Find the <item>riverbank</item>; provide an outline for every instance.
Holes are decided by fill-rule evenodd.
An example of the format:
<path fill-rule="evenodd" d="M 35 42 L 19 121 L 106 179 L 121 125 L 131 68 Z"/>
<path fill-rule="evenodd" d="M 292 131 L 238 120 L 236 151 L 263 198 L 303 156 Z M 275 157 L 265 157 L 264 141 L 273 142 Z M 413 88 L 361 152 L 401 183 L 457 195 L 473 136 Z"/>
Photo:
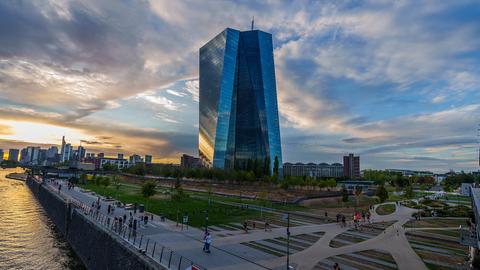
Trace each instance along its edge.
<path fill-rule="evenodd" d="M 5 176 L 5 178 L 11 179 L 13 180 L 26 181 L 28 175 L 25 173 L 10 173 Z"/>
<path fill-rule="evenodd" d="M 108 269 L 114 270 L 119 269 L 141 269 L 164 270 L 165 268 L 144 253 L 140 252 L 140 244 L 135 236 L 134 239 L 138 242 L 133 245 L 121 238 L 120 234 L 115 232 L 109 228 L 111 223 L 109 217 L 101 213 L 93 215 L 86 205 L 67 195 L 68 190 L 55 192 L 55 188 L 44 182 L 29 176 L 26 182 L 27 186 L 43 208 L 58 230 L 65 238 L 77 255 L 89 270 Z M 105 210 L 107 206 L 103 205 L 101 212 Z M 130 240 L 130 232 L 127 239 Z"/>

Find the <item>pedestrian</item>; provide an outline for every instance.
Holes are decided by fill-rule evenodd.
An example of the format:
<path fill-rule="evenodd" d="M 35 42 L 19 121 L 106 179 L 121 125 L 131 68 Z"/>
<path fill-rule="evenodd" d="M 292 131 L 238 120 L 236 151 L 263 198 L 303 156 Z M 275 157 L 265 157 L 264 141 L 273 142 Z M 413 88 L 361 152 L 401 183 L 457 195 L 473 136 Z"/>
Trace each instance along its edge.
<path fill-rule="evenodd" d="M 148 222 L 148 217 L 146 214 L 144 217 L 144 224 L 145 226 Z"/>
<path fill-rule="evenodd" d="M 206 250 L 205 251 L 206 253 L 210 253 L 210 246 L 212 242 L 212 237 L 210 233 L 208 231 L 205 239 L 205 246 Z"/>
<path fill-rule="evenodd" d="M 58 187 L 58 193 L 60 193 L 62 186 L 60 184 Z"/>
<path fill-rule="evenodd" d="M 346 227 L 346 219 L 344 215 L 343 214 L 341 219 L 342 223 L 342 227 Z"/>
<path fill-rule="evenodd" d="M 252 223 L 253 230 L 257 229 L 256 228 L 256 224 L 254 220 Z"/>
<path fill-rule="evenodd" d="M 243 226 L 245 233 L 248 233 L 248 228 L 247 221 L 244 221 Z"/>
<path fill-rule="evenodd" d="M 329 217 L 328 216 L 328 212 L 326 210 L 324 213 L 325 218 Z"/>
<path fill-rule="evenodd" d="M 338 263 L 335 263 L 333 266 L 333 270 L 341 270 L 341 269 Z"/>
<path fill-rule="evenodd" d="M 107 208 L 107 214 L 110 215 L 111 209 L 111 205 L 109 204 Z"/>
<path fill-rule="evenodd" d="M 203 250 L 205 253 L 207 249 L 207 244 L 206 239 L 208 234 L 208 230 L 206 228 L 204 234 L 202 241 L 203 240 L 204 243 Z"/>

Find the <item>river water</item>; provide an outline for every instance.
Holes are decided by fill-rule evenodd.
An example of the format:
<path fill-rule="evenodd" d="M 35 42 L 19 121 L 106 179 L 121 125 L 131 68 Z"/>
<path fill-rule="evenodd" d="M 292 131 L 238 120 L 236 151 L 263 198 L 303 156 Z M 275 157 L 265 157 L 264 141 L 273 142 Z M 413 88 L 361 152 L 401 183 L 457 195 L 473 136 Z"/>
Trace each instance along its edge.
<path fill-rule="evenodd" d="M 84 270 L 85 268 L 63 237 L 55 229 L 55 227 L 24 182 L 8 179 L 4 177 L 9 173 L 14 172 L 21 172 L 21 169 L 0 169 L 0 269 L 50 269 L 54 270 L 59 269 L 63 269 Z"/>

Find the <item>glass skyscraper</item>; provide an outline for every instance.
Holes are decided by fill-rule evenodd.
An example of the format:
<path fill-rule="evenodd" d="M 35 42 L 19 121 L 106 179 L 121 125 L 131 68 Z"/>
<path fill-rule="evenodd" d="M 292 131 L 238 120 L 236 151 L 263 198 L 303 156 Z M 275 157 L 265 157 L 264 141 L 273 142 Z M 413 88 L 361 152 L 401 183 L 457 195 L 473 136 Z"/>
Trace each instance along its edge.
<path fill-rule="evenodd" d="M 272 35 L 259 30 L 241 31 L 228 28 L 200 48 L 200 62 L 199 147 L 199 154 L 203 162 L 210 167 L 230 169 L 234 168 L 245 169 L 250 162 L 261 161 L 273 171 L 275 159 L 278 159 L 279 171 L 282 167 L 282 157 L 278 113 L 272 39 Z"/>

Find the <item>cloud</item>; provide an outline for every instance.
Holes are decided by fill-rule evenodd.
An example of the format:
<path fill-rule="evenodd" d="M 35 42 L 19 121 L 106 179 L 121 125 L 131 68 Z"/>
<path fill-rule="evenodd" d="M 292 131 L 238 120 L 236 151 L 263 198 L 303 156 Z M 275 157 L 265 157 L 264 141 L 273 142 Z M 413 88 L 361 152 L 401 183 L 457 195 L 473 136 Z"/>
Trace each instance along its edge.
<path fill-rule="evenodd" d="M 156 96 L 153 92 L 149 91 L 142 93 L 136 95 L 135 97 L 136 99 L 140 99 L 150 103 L 154 105 L 158 105 L 168 110 L 174 111 L 178 111 L 180 106 L 181 105 L 177 104 L 171 100 L 163 96 Z"/>
<path fill-rule="evenodd" d="M 166 92 L 174 96 L 180 97 L 184 97 L 185 95 L 184 93 L 180 93 L 180 92 L 169 89 L 167 89 Z"/>
<path fill-rule="evenodd" d="M 199 102 L 199 82 L 197 78 L 196 80 L 194 80 L 186 81 L 185 84 L 184 90 L 188 92 L 192 97 L 192 98 L 195 102 Z"/>
<path fill-rule="evenodd" d="M 194 107 L 189 103 L 199 101 L 198 80 L 198 48 L 227 26 L 246 31 L 250 25 L 249 18 L 255 14 L 257 27 L 273 34 L 276 74 L 285 159 L 294 161 L 306 159 L 335 159 L 345 152 L 368 152 L 361 160 L 368 166 L 388 166 L 388 162 L 414 166 L 429 165 L 428 161 L 411 163 L 412 157 L 434 155 L 453 161 L 444 166 L 455 166 L 458 155 L 464 155 L 458 166 L 470 163 L 464 157 L 472 154 L 470 138 L 478 120 L 478 108 L 471 103 L 479 98 L 480 73 L 479 67 L 480 32 L 478 25 L 478 3 L 467 1 L 444 2 L 416 1 L 340 1 L 329 3 L 322 1 L 173 1 L 109 2 L 82 0 L 80 1 L 18 2 L 4 1 L 0 5 L 0 118 L 49 123 L 62 126 L 73 126 L 97 136 L 114 137 L 90 141 L 122 142 L 123 149 L 140 149 L 171 157 L 183 151 L 195 153 L 196 141 L 190 122 L 177 119 L 196 119 L 183 111 Z M 158 119 L 159 124 L 133 120 L 139 110 L 148 111 Z M 125 105 L 139 106 L 135 111 L 125 112 Z M 164 132 L 155 133 L 153 126 Z M 299 133 L 306 136 L 299 140 Z"/>

